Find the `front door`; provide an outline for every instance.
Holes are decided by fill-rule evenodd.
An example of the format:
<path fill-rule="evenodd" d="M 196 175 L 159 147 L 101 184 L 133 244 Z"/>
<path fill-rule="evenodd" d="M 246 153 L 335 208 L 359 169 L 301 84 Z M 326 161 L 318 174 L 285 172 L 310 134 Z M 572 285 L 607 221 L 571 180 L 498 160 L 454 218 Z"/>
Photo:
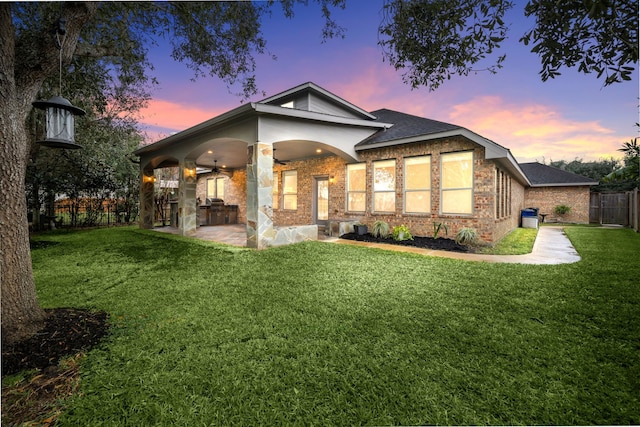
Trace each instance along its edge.
<path fill-rule="evenodd" d="M 314 198 L 314 220 L 317 225 L 326 227 L 328 225 L 329 203 L 329 179 L 326 177 L 319 177 L 315 179 Z"/>

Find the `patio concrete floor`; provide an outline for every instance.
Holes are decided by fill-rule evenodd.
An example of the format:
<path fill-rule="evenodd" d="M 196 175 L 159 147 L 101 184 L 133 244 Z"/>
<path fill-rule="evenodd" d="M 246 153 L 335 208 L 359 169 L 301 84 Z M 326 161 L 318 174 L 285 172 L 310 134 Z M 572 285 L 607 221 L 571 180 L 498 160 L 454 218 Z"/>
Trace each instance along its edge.
<path fill-rule="evenodd" d="M 355 241 L 326 236 L 323 231 L 319 231 L 318 240 L 339 244 L 348 244 L 401 252 L 407 252 L 430 256 L 435 256 L 470 261 L 477 261 L 501 263 L 513 263 L 547 265 L 572 263 L 579 262 L 581 258 L 565 234 L 562 227 L 552 226 L 539 227 L 538 234 L 531 253 L 522 255 L 492 255 L 463 253 L 425 249 L 398 245 L 371 243 Z M 202 226 L 197 228 L 194 238 L 228 244 L 242 247 L 246 246 L 246 227 L 243 223 L 218 226 Z M 178 234 L 178 228 L 166 226 L 154 228 L 155 231 Z"/>

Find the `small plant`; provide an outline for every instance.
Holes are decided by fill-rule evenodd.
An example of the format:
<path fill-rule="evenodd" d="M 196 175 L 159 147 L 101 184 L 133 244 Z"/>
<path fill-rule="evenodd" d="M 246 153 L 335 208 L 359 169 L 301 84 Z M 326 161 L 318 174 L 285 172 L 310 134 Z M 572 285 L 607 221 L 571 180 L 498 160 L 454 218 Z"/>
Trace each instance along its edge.
<path fill-rule="evenodd" d="M 457 234 L 455 238 L 456 243 L 463 245 L 476 245 L 479 241 L 479 235 L 476 229 L 472 228 L 462 228 Z"/>
<path fill-rule="evenodd" d="M 570 212 L 572 207 L 562 204 L 560 205 L 555 206 L 554 210 L 556 214 L 562 216 Z"/>
<path fill-rule="evenodd" d="M 393 227 L 393 236 L 394 240 L 399 241 L 409 240 L 413 240 L 413 237 L 409 229 L 406 225 L 403 224 L 398 226 Z"/>
<path fill-rule="evenodd" d="M 378 220 L 373 223 L 372 228 L 372 235 L 375 237 L 384 238 L 388 237 L 390 233 L 390 229 L 389 224 L 384 221 L 382 221 Z"/>
<path fill-rule="evenodd" d="M 444 229 L 445 237 L 448 233 L 448 229 L 446 225 L 446 224 L 439 222 L 435 222 L 433 225 L 434 231 L 433 235 L 433 239 L 437 239 L 439 238 L 439 234 L 442 229 Z"/>

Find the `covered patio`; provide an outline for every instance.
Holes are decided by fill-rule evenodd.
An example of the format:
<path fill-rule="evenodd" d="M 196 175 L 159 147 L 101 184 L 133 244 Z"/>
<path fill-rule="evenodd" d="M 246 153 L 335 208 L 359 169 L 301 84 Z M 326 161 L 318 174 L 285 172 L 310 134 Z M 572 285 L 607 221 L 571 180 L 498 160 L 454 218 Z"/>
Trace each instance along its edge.
<path fill-rule="evenodd" d="M 307 83 L 257 103 L 249 103 L 200 124 L 135 151 L 140 158 L 141 177 L 140 204 L 141 228 L 154 228 L 154 169 L 177 166 L 179 172 L 178 183 L 177 229 L 179 235 L 196 236 L 198 229 L 197 183 L 199 170 L 206 169 L 232 177 L 239 176 L 236 182 L 241 187 L 237 193 L 242 192 L 239 203 L 240 215 L 246 223 L 244 230 L 245 246 L 259 249 L 302 241 L 318 235 L 318 219 L 293 226 L 291 222 L 274 225 L 274 161 L 304 161 L 329 155 L 348 163 L 358 161 L 355 144 L 392 124 L 377 122 L 374 116 L 311 83 Z M 277 148 L 277 160 L 273 154 Z"/>
<path fill-rule="evenodd" d="M 203 240 L 227 244 L 240 247 L 247 247 L 247 233 L 245 224 L 230 224 L 228 225 L 206 226 L 197 227 L 195 233 L 192 237 Z M 154 231 L 172 234 L 181 235 L 180 230 L 176 227 L 164 226 L 162 227 L 155 227 Z M 323 230 L 318 231 L 317 240 L 337 240 L 337 237 L 328 237 Z"/>

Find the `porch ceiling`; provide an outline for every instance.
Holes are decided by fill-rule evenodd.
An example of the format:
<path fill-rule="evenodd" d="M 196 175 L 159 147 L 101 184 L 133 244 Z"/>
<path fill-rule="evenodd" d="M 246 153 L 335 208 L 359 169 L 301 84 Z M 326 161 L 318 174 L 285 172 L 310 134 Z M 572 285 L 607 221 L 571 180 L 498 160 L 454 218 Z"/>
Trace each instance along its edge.
<path fill-rule="evenodd" d="M 212 168 L 217 159 L 217 166 L 230 169 L 236 169 L 245 168 L 247 163 L 247 144 L 241 141 L 233 141 L 222 139 L 218 139 L 203 144 L 200 148 L 201 153 L 196 158 L 196 166 L 204 168 Z M 295 140 L 293 141 L 285 141 L 273 143 L 276 150 L 275 157 L 279 160 L 296 160 L 321 157 L 327 155 L 332 151 L 331 147 L 319 142 Z"/>

